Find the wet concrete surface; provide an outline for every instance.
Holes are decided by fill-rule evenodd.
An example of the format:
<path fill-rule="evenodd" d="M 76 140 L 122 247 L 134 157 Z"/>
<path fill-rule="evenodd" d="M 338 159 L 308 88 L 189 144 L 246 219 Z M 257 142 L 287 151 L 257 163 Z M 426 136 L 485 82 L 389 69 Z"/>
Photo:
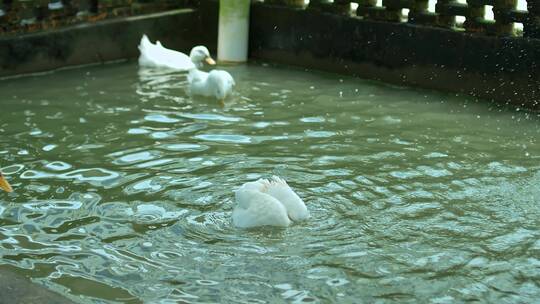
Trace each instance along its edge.
<path fill-rule="evenodd" d="M 31 282 L 30 279 L 9 269 L 0 268 L 0 304 L 73 304 L 74 302 L 37 284 Z"/>

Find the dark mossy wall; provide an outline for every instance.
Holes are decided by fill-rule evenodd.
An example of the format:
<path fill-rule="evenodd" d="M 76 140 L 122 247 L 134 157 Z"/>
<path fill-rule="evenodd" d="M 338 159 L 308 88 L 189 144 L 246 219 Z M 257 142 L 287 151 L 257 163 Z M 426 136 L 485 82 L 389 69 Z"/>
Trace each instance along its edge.
<path fill-rule="evenodd" d="M 354 17 L 326 13 L 321 11 L 289 8 L 259 3 L 252 6 L 250 36 L 250 57 L 259 59 L 348 74 L 400 84 L 431 88 L 466 94 L 520 107 L 540 109 L 540 40 L 520 37 L 501 37 L 464 33 L 446 29 L 402 23 L 396 23 L 364 20 Z"/>

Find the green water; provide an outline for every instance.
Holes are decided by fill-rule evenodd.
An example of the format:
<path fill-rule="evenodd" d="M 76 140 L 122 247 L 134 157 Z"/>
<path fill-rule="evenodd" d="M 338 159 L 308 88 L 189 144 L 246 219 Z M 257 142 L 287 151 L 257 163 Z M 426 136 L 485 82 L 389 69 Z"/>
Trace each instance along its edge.
<path fill-rule="evenodd" d="M 486 103 L 476 103 L 463 97 L 392 86 L 336 75 L 258 65 L 227 67 L 237 80 L 237 96 L 222 109 L 214 100 L 186 96 L 186 76 L 178 73 L 139 72 L 136 64 L 126 63 L 102 67 L 60 71 L 53 74 L 0 81 L 0 165 L 15 189 L 13 194 L 0 193 L 0 265 L 17 271 L 79 303 L 280 303 L 284 302 L 395 303 L 460 303 L 470 301 L 498 303 L 531 303 L 540 298 L 540 167 L 539 118 L 532 114 L 494 108 Z M 232 190 L 245 182 L 274 174 L 284 177 L 306 202 L 312 219 L 285 229 L 263 228 L 245 231 L 232 227 L 230 217 L 234 202 Z"/>

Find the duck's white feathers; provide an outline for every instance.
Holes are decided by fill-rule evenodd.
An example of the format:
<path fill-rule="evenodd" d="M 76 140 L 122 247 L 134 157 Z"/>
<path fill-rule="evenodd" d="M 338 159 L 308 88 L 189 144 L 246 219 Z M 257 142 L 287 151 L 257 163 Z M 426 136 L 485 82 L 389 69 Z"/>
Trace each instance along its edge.
<path fill-rule="evenodd" d="M 305 219 L 309 217 L 309 212 L 304 203 L 292 189 L 288 185 L 284 179 L 274 176 L 270 179 L 260 179 L 256 181 L 243 184 L 239 189 L 235 191 L 236 205 L 232 216 L 234 225 L 238 227 L 245 228 L 268 225 L 273 226 L 288 226 L 291 222 Z"/>
<path fill-rule="evenodd" d="M 217 99 L 222 100 L 231 95 L 236 82 L 228 72 L 221 70 L 213 70 L 207 73 L 193 68 L 189 73 L 188 78 L 190 92 L 194 95 L 200 95 L 210 97 L 214 97 Z"/>
<path fill-rule="evenodd" d="M 143 35 L 138 47 L 140 52 L 139 61 L 139 66 L 151 67 L 168 68 L 178 70 L 189 70 L 195 68 L 195 65 L 189 56 L 183 53 L 163 47 L 163 45 L 158 41 L 154 44 L 150 41 L 146 35 Z"/>
<path fill-rule="evenodd" d="M 236 199 L 237 205 L 232 214 L 233 223 L 236 227 L 245 228 L 249 228 L 259 226 L 279 226 L 284 227 L 289 226 L 291 222 L 287 215 L 287 211 L 282 204 L 270 195 L 254 190 L 244 190 L 236 192 Z"/>

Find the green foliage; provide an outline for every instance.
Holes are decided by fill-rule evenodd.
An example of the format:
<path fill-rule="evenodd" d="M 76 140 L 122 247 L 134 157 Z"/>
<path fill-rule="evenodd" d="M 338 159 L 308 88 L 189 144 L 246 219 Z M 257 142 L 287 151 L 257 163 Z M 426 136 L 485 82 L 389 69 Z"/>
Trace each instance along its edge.
<path fill-rule="evenodd" d="M 239 18 L 244 18 L 248 17 L 249 12 L 250 0 L 220 0 L 220 16 L 229 17 L 233 16 Z"/>

